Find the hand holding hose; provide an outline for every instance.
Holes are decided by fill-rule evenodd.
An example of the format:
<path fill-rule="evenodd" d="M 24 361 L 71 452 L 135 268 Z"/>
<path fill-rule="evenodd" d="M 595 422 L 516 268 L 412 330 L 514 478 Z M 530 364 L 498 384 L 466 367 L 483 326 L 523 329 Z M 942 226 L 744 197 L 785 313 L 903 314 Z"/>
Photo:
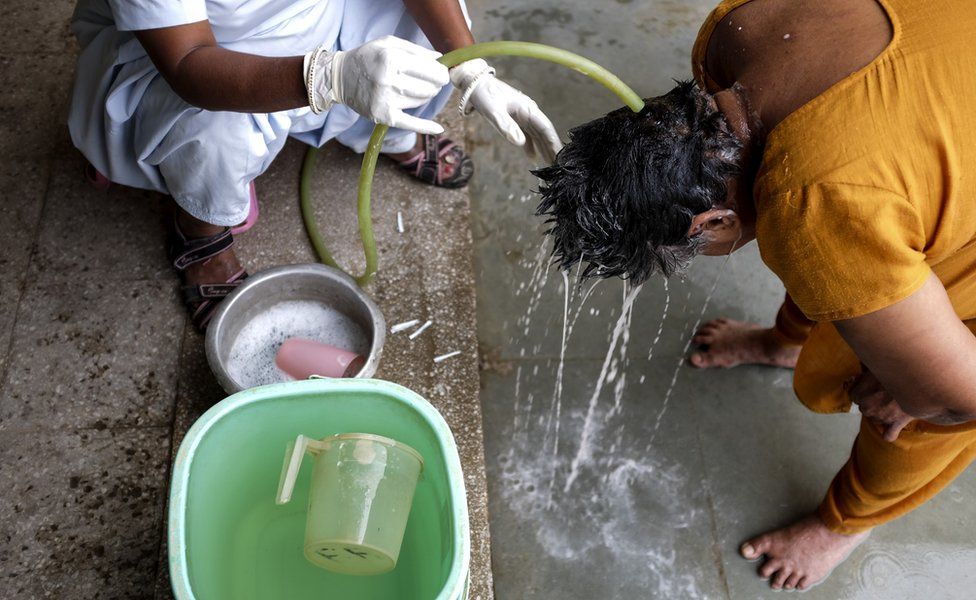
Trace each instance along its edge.
<path fill-rule="evenodd" d="M 385 36 L 348 51 L 329 51 L 322 46 L 305 56 L 304 73 L 310 108 L 316 113 L 321 113 L 336 103 L 345 104 L 358 113 L 380 124 L 427 134 L 441 134 L 444 130 L 438 123 L 406 114 L 404 110 L 420 106 L 432 99 L 450 80 L 447 68 L 437 61 L 441 54 L 399 38 Z"/>
<path fill-rule="evenodd" d="M 494 70 L 482 59 L 472 59 L 451 69 L 450 78 L 455 87 L 462 92 L 461 111 L 468 105 L 483 116 L 512 144 L 523 147 L 530 157 L 538 151 L 547 164 L 551 164 L 562 145 L 552 123 L 531 98 L 495 77 Z"/>
<path fill-rule="evenodd" d="M 498 41 L 471 45 L 449 52 L 438 60 L 443 64 L 452 67 L 484 57 L 507 55 L 537 58 L 568 67 L 593 79 L 613 92 L 634 112 L 640 112 L 644 107 L 644 102 L 639 95 L 606 69 L 581 56 L 558 48 L 527 42 Z M 358 189 L 358 216 L 366 263 L 366 271 L 355 279 L 363 287 L 370 282 L 377 271 L 378 255 L 372 225 L 370 204 L 373 174 L 387 131 L 386 125 L 377 125 L 373 132 L 363 160 Z M 322 263 L 341 269 L 329 252 L 316 225 L 310 198 L 310 175 L 314 167 L 317 148 L 310 147 L 303 163 L 300 189 L 302 215 L 311 242 Z M 553 153 L 559 149 L 558 137 L 554 136 L 556 143 L 550 149 Z M 308 75 L 308 58 L 306 58 L 306 74 Z"/>

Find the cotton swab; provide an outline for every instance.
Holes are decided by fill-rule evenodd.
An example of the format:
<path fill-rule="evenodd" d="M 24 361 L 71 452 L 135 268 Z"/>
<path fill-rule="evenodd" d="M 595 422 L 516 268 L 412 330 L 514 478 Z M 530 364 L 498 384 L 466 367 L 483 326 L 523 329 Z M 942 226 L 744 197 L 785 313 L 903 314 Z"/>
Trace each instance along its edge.
<path fill-rule="evenodd" d="M 429 327 L 432 325 L 432 321 L 428 320 L 422 325 L 408 336 L 412 341 L 422 333 Z"/>
<path fill-rule="evenodd" d="M 433 359 L 434 363 L 439 363 L 450 358 L 455 356 L 461 354 L 461 351 L 454 351 L 449 353 L 438 356 Z"/>
<path fill-rule="evenodd" d="M 391 333 L 397 333 L 413 327 L 420 322 L 418 319 L 413 319 L 408 321 L 407 321 L 394 325 L 390 328 Z"/>

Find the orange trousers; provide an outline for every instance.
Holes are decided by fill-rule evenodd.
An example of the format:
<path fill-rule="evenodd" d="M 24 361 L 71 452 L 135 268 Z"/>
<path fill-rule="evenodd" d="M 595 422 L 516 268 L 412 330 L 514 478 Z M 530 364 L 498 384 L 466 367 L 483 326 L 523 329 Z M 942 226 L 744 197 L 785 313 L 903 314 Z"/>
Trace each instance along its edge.
<path fill-rule="evenodd" d="M 940 426 L 921 421 L 910 423 L 895 442 L 884 442 L 880 429 L 862 417 L 859 433 L 855 440 L 850 458 L 834 478 L 819 508 L 820 517 L 831 530 L 848 535 L 862 532 L 897 518 L 919 506 L 940 492 L 976 458 L 976 424 Z M 799 399 L 811 410 L 822 413 L 850 411 L 851 403 L 842 386 L 844 380 L 860 372 L 860 362 L 831 323 L 816 323 L 808 320 L 788 296 L 777 314 L 775 330 L 787 343 L 803 345 L 794 377 L 794 388 Z M 967 326 L 976 333 L 976 321 L 966 321 Z"/>

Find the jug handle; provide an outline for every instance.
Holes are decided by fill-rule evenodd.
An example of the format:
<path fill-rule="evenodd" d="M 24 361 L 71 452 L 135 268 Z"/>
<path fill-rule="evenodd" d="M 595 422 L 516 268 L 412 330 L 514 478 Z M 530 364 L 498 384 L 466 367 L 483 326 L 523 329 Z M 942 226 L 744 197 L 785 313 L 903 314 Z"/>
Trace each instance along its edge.
<path fill-rule="evenodd" d="M 294 442 L 289 442 L 286 450 L 276 498 L 276 504 L 283 505 L 290 501 L 293 493 L 294 488 L 304 455 L 311 439 L 303 435 L 299 435 Z"/>

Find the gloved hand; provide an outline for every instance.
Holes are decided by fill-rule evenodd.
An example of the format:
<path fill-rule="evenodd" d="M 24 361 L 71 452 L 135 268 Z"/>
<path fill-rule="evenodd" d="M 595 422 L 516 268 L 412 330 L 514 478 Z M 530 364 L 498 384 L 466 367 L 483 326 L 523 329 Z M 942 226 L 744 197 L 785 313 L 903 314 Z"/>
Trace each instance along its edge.
<path fill-rule="evenodd" d="M 420 133 L 438 134 L 443 132 L 443 127 L 437 123 L 404 113 L 405 109 L 421 106 L 435 96 L 450 80 L 447 68 L 438 62 L 439 53 L 393 36 L 387 36 L 369 42 L 352 50 L 331 52 L 321 47 L 306 55 L 304 63 L 305 82 L 313 112 L 320 113 L 336 103 L 345 104 L 358 113 L 379 123 Z"/>
<path fill-rule="evenodd" d="M 462 112 L 466 103 L 483 116 L 512 144 L 523 147 L 530 157 L 538 150 L 547 163 L 552 163 L 562 144 L 551 122 L 532 99 L 494 76 L 494 72 L 483 59 L 473 59 L 451 68 L 451 80 L 455 87 L 463 93 L 461 106 Z"/>

